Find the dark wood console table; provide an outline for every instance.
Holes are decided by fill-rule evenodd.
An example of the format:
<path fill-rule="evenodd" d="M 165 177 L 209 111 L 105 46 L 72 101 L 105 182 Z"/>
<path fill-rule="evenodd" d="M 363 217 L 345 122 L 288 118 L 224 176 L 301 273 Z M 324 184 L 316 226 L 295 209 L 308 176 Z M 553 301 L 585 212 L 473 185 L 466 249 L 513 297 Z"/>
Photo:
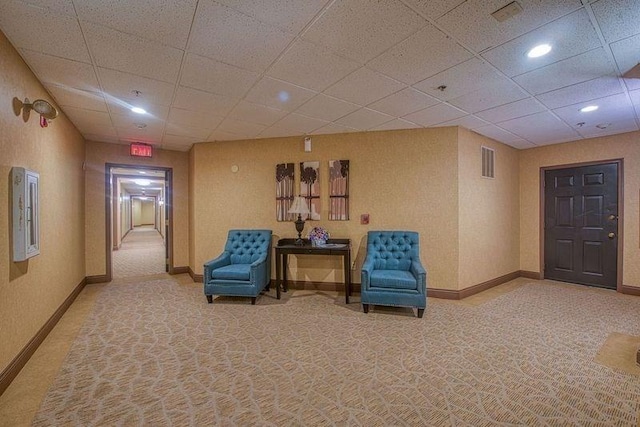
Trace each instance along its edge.
<path fill-rule="evenodd" d="M 288 254 L 305 255 L 339 255 L 343 257 L 343 265 L 345 284 L 345 300 L 348 305 L 351 292 L 351 259 L 350 252 L 351 244 L 350 239 L 329 239 L 326 246 L 312 246 L 308 239 L 303 239 L 303 245 L 295 245 L 296 238 L 286 238 L 280 239 L 275 247 L 276 277 L 277 300 L 281 298 L 281 285 L 285 293 L 288 289 L 287 270 Z"/>

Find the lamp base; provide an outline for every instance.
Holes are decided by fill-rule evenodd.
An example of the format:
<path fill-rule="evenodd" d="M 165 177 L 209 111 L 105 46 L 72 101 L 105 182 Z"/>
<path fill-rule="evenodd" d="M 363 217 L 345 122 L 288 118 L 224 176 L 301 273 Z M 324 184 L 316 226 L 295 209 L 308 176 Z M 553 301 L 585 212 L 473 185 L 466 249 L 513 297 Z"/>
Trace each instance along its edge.
<path fill-rule="evenodd" d="M 296 230 L 298 233 L 298 237 L 295 243 L 296 245 L 300 246 L 304 244 L 304 242 L 301 237 L 301 234 L 304 228 L 305 221 L 303 220 L 302 219 L 300 214 L 298 214 L 298 218 L 295 222 L 295 226 Z"/>

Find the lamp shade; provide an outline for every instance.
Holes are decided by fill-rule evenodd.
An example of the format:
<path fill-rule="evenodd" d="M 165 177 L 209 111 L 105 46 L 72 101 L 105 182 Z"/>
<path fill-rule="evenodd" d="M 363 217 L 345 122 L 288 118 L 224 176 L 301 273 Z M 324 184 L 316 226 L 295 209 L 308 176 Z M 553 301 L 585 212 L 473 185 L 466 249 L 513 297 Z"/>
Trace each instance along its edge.
<path fill-rule="evenodd" d="M 300 214 L 302 215 L 307 214 L 307 216 L 310 212 L 308 208 L 306 200 L 302 197 L 298 196 L 296 196 L 293 202 L 291 207 L 287 213 Z"/>

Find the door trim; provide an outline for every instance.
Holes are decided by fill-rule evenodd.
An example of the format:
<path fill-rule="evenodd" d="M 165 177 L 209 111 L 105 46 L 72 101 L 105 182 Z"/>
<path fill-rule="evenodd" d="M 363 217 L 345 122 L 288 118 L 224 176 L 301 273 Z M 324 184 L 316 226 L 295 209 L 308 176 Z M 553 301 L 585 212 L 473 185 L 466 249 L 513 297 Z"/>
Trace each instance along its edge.
<path fill-rule="evenodd" d="M 112 256 L 113 234 L 111 229 L 112 223 L 112 211 L 111 207 L 112 195 L 111 168 L 121 168 L 163 171 L 165 174 L 165 179 L 169 184 L 165 199 L 165 203 L 169 208 L 168 229 L 167 235 L 165 238 L 166 249 L 168 256 L 169 274 L 175 274 L 173 262 L 173 168 L 149 165 L 144 165 L 113 163 L 105 163 L 105 239 L 106 251 L 105 255 L 106 261 L 106 273 L 104 277 L 104 281 L 108 282 L 112 280 Z"/>
<path fill-rule="evenodd" d="M 540 204 L 539 221 L 539 239 L 540 245 L 539 249 L 540 259 L 540 273 L 541 279 L 545 278 L 544 262 L 545 258 L 545 189 L 544 185 L 545 179 L 545 172 L 551 170 L 608 164 L 615 163 L 618 167 L 618 180 L 617 184 L 618 190 L 618 236 L 617 255 L 616 292 L 623 292 L 623 286 L 622 282 L 623 274 L 624 218 L 624 189 L 623 185 L 624 181 L 624 168 L 623 170 L 624 159 L 612 159 L 605 160 L 548 166 L 540 168 L 539 195 Z"/>

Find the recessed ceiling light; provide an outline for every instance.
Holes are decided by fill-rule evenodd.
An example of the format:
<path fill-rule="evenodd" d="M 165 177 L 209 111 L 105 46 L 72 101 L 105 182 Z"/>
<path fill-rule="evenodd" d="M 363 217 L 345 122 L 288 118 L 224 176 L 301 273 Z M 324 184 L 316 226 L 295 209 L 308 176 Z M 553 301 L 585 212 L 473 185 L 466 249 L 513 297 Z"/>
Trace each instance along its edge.
<path fill-rule="evenodd" d="M 146 174 L 146 172 L 144 171 L 138 171 L 139 174 Z"/>
<path fill-rule="evenodd" d="M 290 96 L 288 92 L 284 91 L 280 91 L 278 95 L 279 100 L 282 102 L 286 102 L 289 100 Z"/>
<path fill-rule="evenodd" d="M 131 111 L 138 114 L 146 114 L 146 110 L 142 109 L 144 108 L 137 107 L 133 107 L 132 106 Z"/>
<path fill-rule="evenodd" d="M 551 45 L 547 44 L 542 44 L 536 46 L 527 52 L 527 56 L 530 58 L 535 58 L 543 56 L 549 53 L 552 49 Z"/>
<path fill-rule="evenodd" d="M 590 112 L 594 111 L 598 109 L 598 106 L 596 105 L 590 105 L 585 107 L 584 107 L 579 110 L 582 112 Z"/>
<path fill-rule="evenodd" d="M 141 179 L 138 179 L 134 180 L 134 183 L 141 186 L 146 186 L 150 185 L 150 180 Z"/>

